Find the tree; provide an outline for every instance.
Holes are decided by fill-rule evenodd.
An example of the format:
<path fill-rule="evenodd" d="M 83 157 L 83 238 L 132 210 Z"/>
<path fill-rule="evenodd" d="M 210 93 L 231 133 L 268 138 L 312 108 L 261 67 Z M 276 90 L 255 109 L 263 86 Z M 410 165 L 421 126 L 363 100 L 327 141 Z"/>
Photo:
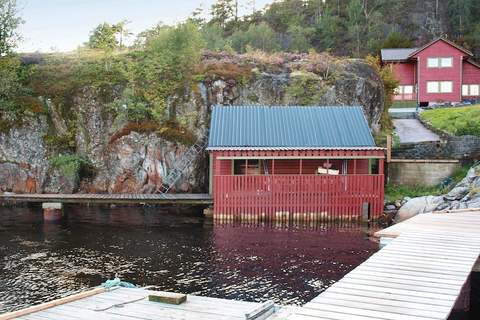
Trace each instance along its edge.
<path fill-rule="evenodd" d="M 108 23 L 102 23 L 97 26 L 90 34 L 89 42 L 87 44 L 89 48 L 94 49 L 102 49 L 108 51 L 112 50 L 118 47 L 119 43 L 116 36 L 118 31 L 115 25 L 112 25 Z"/>
<path fill-rule="evenodd" d="M 170 27 L 162 23 L 158 23 L 157 25 L 152 28 L 146 30 L 139 33 L 134 43 L 134 46 L 138 48 L 144 48 L 149 46 L 151 41 L 161 35 L 165 31 L 170 29 Z"/>
<path fill-rule="evenodd" d="M 328 6 L 324 9 L 323 13 L 316 23 L 315 27 L 314 36 L 314 40 L 317 44 L 317 47 L 322 50 L 331 50 L 336 48 L 339 39 L 340 24 L 340 18 L 336 15 L 333 14 L 333 10 Z"/>
<path fill-rule="evenodd" d="M 210 23 L 212 24 L 205 25 L 201 30 L 202 35 L 205 41 L 207 49 L 216 51 L 218 50 L 222 50 L 226 47 L 227 41 L 223 35 L 223 30 L 220 25 L 214 23 Z"/>
<path fill-rule="evenodd" d="M 411 48 L 413 45 L 412 41 L 409 38 L 402 34 L 396 31 L 393 31 L 388 34 L 387 38 L 383 41 L 382 46 L 382 48 Z"/>
<path fill-rule="evenodd" d="M 254 24 L 250 25 L 247 31 L 236 31 L 230 38 L 233 48 L 238 52 L 242 53 L 246 51 L 247 47 L 257 49 L 268 52 L 273 52 L 277 51 L 281 49 L 279 44 L 278 37 L 274 30 L 267 24 L 267 23 L 263 22 L 257 25 Z"/>
<path fill-rule="evenodd" d="M 297 25 L 293 25 L 288 28 L 287 34 L 289 39 L 288 51 L 295 52 L 307 52 L 311 49 L 310 38 L 313 32 L 312 28 L 306 28 Z"/>
<path fill-rule="evenodd" d="M 231 21 L 238 18 L 238 5 L 237 1 L 233 0 L 216 0 L 216 2 L 212 5 L 211 10 L 212 20 L 211 18 L 211 23 L 216 23 L 226 30 L 227 23 Z"/>
<path fill-rule="evenodd" d="M 347 7 L 347 17 L 346 22 L 347 33 L 350 40 L 348 46 L 350 49 L 352 55 L 356 57 L 360 57 L 360 48 L 362 44 L 362 36 L 365 30 L 364 29 L 363 11 L 362 4 L 359 0 L 351 0 Z"/>
<path fill-rule="evenodd" d="M 131 22 L 127 20 L 123 20 L 113 25 L 112 26 L 115 31 L 115 34 L 118 40 L 119 47 L 122 48 L 124 47 L 124 40 L 129 37 L 133 34 L 126 26 Z"/>
<path fill-rule="evenodd" d="M 191 20 L 173 27 L 161 29 L 158 35 L 151 39 L 145 49 L 144 55 L 137 66 L 136 77 L 136 83 L 137 93 L 147 101 L 152 108 L 152 113 L 157 121 L 164 120 L 167 114 L 171 121 L 176 119 L 176 101 L 174 97 L 182 97 L 185 89 L 189 87 L 188 84 L 193 73 L 193 70 L 200 60 L 201 56 L 201 52 L 204 47 L 204 42 L 197 26 Z"/>
<path fill-rule="evenodd" d="M 470 29 L 471 31 L 472 23 L 477 19 L 473 14 L 475 5 L 480 5 L 478 1 L 470 0 L 449 0 L 447 6 L 449 14 L 449 21 L 451 28 L 453 32 L 456 37 L 464 36 Z"/>
<path fill-rule="evenodd" d="M 20 35 L 18 31 L 18 27 L 23 23 L 23 20 L 18 16 L 18 12 L 16 0 L 0 0 L 0 57 L 10 54 L 17 45 L 20 39 Z"/>

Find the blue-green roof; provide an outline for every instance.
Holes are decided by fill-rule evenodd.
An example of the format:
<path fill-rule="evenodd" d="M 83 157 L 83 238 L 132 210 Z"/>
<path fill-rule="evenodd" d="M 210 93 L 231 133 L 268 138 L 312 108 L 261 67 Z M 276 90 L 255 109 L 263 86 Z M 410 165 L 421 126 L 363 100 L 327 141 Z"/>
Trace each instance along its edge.
<path fill-rule="evenodd" d="M 311 106 L 307 107 L 277 106 L 215 106 L 212 111 L 208 150 L 246 149 L 322 149 L 373 148 L 375 144 L 367 121 L 361 107 L 331 106 Z"/>

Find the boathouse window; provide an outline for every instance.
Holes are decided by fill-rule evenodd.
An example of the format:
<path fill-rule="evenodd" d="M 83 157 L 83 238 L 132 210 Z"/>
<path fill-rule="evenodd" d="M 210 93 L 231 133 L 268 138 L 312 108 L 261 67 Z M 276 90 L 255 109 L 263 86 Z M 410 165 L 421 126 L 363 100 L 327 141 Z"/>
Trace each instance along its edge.
<path fill-rule="evenodd" d="M 234 160 L 233 167 L 234 171 L 234 175 L 257 175 L 261 174 L 261 161 L 257 159 L 237 159 L 239 160 Z"/>
<path fill-rule="evenodd" d="M 445 68 L 452 67 L 453 63 L 452 65 L 453 60 L 452 57 L 432 57 L 427 59 L 427 66 L 430 68 Z"/>

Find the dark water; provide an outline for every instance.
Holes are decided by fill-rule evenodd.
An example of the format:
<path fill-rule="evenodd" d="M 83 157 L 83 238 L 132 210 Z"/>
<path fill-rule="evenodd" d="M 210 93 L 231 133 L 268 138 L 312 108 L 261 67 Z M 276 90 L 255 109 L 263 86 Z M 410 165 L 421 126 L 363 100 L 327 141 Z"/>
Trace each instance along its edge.
<path fill-rule="evenodd" d="M 161 289 L 207 296 L 252 301 L 262 301 L 270 299 L 283 304 L 304 304 L 340 278 L 375 252 L 378 245 L 368 240 L 365 228 L 358 226 L 312 226 L 308 227 L 220 225 L 197 216 L 164 212 L 156 208 L 107 208 L 73 206 L 66 208 L 67 216 L 60 224 L 43 224 L 40 208 L 0 208 L 0 312 L 6 311 L 58 298 L 101 283 L 117 273 L 122 279 L 140 285 L 158 285 Z"/>

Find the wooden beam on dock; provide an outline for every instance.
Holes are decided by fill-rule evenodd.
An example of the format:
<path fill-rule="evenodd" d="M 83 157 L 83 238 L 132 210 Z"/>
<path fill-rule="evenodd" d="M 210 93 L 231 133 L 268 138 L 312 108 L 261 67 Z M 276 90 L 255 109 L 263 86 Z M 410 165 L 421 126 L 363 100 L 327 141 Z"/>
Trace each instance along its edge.
<path fill-rule="evenodd" d="M 212 197 L 208 194 L 199 193 L 197 194 L 0 194 L 0 201 L 4 202 L 21 203 L 40 203 L 49 202 L 68 203 L 111 204 L 150 204 L 173 205 L 211 205 L 213 201 Z"/>

